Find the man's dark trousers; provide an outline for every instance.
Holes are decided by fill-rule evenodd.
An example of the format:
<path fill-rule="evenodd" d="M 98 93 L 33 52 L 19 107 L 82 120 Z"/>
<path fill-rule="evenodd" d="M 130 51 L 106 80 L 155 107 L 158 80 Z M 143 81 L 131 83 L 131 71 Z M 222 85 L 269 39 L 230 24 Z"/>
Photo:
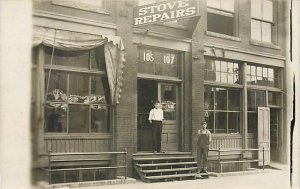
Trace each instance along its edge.
<path fill-rule="evenodd" d="M 153 120 L 152 123 L 152 129 L 153 145 L 153 150 L 159 152 L 161 151 L 161 143 L 162 127 L 162 121 L 157 121 Z"/>

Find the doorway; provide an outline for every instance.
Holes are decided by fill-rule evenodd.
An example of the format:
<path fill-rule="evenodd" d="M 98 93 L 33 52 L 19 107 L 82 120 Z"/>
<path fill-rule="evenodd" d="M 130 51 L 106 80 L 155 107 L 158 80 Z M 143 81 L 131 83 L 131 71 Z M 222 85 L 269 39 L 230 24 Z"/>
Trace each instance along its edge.
<path fill-rule="evenodd" d="M 161 82 L 153 80 L 138 80 L 138 114 L 137 118 L 138 128 L 138 143 L 137 145 L 138 151 L 153 151 L 152 144 L 152 130 L 151 125 L 148 120 L 149 112 L 154 107 L 154 103 L 157 99 L 162 103 L 162 107 L 164 112 L 164 116 L 162 132 L 162 150 L 167 151 L 178 151 L 178 124 L 179 120 L 178 111 L 179 107 L 178 96 L 178 85 L 168 82 Z"/>

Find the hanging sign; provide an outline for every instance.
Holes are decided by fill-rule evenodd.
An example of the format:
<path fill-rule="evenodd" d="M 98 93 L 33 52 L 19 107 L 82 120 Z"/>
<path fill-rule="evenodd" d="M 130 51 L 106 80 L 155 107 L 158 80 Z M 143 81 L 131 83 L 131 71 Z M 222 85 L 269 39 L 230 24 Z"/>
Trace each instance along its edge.
<path fill-rule="evenodd" d="M 173 0 L 171 1 L 165 1 L 158 3 L 135 7 L 133 11 L 134 25 L 135 26 L 146 25 L 160 22 L 164 22 L 183 18 L 195 16 L 199 15 L 198 4 L 198 0 Z"/>

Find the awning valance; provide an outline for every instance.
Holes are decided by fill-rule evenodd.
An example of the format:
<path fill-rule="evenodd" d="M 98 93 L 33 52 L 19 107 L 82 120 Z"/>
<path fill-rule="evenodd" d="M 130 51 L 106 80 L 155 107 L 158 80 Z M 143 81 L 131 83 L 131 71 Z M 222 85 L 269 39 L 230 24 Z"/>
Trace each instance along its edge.
<path fill-rule="evenodd" d="M 33 46 L 37 46 L 42 44 L 48 46 L 53 47 L 53 46 L 57 49 L 68 51 L 89 50 L 104 45 L 104 51 L 106 63 L 106 67 L 108 80 L 110 89 L 111 99 L 113 104 L 118 104 L 121 90 L 122 82 L 122 70 L 125 60 L 125 55 L 123 43 L 121 37 L 117 36 L 99 35 L 92 35 L 84 33 L 80 33 L 71 31 L 61 30 L 49 28 L 39 27 L 35 27 L 34 30 L 33 42 Z"/>

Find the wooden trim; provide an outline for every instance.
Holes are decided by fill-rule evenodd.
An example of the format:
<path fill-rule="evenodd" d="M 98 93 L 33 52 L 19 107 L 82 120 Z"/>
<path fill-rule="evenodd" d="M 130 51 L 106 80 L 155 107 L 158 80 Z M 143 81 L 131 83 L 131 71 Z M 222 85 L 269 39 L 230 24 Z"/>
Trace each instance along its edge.
<path fill-rule="evenodd" d="M 240 134 L 227 134 L 223 133 L 225 134 L 219 133 L 221 134 L 216 133 L 212 133 L 212 139 L 225 139 L 223 138 L 229 139 L 227 138 L 231 139 L 232 137 L 232 139 L 237 138 L 242 138 L 242 135 Z"/>
<path fill-rule="evenodd" d="M 103 22 L 87 19 L 81 17 L 77 17 L 73 16 L 65 15 L 53 12 L 38 10 L 40 11 L 34 11 L 33 14 L 34 17 L 47 18 L 55 20 L 65 21 L 70 22 L 77 23 L 81 24 L 94 26 L 107 28 L 112 29 L 117 29 L 117 25 L 113 23 Z"/>
<path fill-rule="evenodd" d="M 112 135 L 108 134 L 67 134 L 55 133 L 51 134 L 47 133 L 44 137 L 46 140 L 57 139 L 88 139 L 97 139 L 104 140 L 111 139 L 112 137 Z"/>
<path fill-rule="evenodd" d="M 183 80 L 176 77 L 172 77 L 164 76 L 156 75 L 146 74 L 138 73 L 137 76 L 138 79 L 148 79 L 152 80 L 167 81 L 181 83 L 182 81 Z"/>
<path fill-rule="evenodd" d="M 286 57 L 275 54 L 267 53 L 259 51 L 252 51 L 238 47 L 234 46 L 225 45 L 221 45 L 216 43 L 205 41 L 204 42 L 204 47 L 209 48 L 209 47 L 214 48 L 219 48 L 219 49 L 231 51 L 243 53 L 251 55 L 254 55 L 263 57 L 276 59 L 285 61 L 286 59 Z"/>
<path fill-rule="evenodd" d="M 223 83 L 208 81 L 204 81 L 204 85 L 207 85 L 217 87 L 221 87 L 232 88 L 236 88 L 241 89 L 245 86 L 238 84 Z"/>

